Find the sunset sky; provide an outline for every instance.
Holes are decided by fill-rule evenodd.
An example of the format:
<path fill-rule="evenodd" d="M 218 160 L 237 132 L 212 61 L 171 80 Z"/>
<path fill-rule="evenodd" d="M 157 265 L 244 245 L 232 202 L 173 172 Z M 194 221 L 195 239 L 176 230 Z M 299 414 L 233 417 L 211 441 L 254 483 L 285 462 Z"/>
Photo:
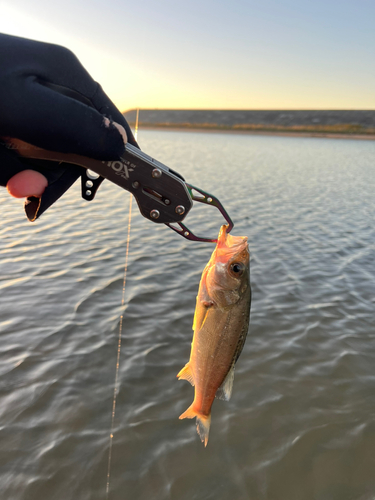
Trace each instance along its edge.
<path fill-rule="evenodd" d="M 235 0 L 231 2 L 220 0 L 141 0 L 137 2 L 126 0 L 65 0 L 59 3 L 48 0 L 0 0 L 0 32 L 61 44 L 73 50 L 84 65 L 122 111 L 133 108 L 248 109 L 375 109 L 375 0 Z"/>

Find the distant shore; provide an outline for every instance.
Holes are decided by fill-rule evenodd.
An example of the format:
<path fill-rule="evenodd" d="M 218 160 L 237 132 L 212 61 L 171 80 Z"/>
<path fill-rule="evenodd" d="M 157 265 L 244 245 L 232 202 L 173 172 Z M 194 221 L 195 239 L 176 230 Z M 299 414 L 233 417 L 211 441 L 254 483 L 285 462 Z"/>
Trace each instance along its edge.
<path fill-rule="evenodd" d="M 227 127 L 207 125 L 202 126 L 191 124 L 161 124 L 155 123 L 153 124 L 140 122 L 139 125 L 139 130 L 155 130 L 193 132 L 214 133 L 250 135 L 257 135 L 295 137 L 323 138 L 340 139 L 365 140 L 375 140 L 375 129 L 370 131 L 362 132 L 336 131 L 319 128 L 315 128 L 297 130 L 290 127 L 265 128 L 259 127 L 254 128 L 238 127 Z M 135 123 L 128 123 L 134 127 Z"/>
<path fill-rule="evenodd" d="M 231 110 L 157 109 L 139 109 L 139 127 L 144 129 L 190 131 L 199 132 L 263 135 L 272 135 L 298 137 L 313 137 L 375 140 L 375 110 Z M 137 110 L 124 111 L 124 116 L 131 125 L 136 123 Z"/>

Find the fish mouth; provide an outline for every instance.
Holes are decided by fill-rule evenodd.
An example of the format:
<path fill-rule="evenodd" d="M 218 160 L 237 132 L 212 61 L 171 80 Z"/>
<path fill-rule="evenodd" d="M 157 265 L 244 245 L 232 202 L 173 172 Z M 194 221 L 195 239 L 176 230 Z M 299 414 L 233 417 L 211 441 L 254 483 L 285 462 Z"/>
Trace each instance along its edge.
<path fill-rule="evenodd" d="M 216 262 L 226 263 L 233 259 L 236 256 L 242 255 L 242 258 L 247 262 L 249 258 L 248 242 L 248 238 L 244 236 L 231 236 L 227 231 L 229 225 L 222 225 L 219 233 L 217 241 L 217 245 L 211 258 Z"/>
<path fill-rule="evenodd" d="M 248 239 L 246 236 L 234 236 L 230 235 L 227 231 L 230 225 L 222 225 L 219 234 L 217 242 L 217 248 L 223 249 L 226 248 L 232 251 L 239 251 L 247 245 Z"/>

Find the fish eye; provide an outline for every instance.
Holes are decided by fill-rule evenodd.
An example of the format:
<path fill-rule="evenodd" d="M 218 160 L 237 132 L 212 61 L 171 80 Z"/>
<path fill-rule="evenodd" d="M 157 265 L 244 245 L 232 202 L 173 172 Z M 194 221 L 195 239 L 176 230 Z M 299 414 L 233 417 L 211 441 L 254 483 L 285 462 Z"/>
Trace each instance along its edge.
<path fill-rule="evenodd" d="M 241 263 L 232 263 L 230 266 L 230 270 L 232 275 L 236 277 L 241 277 L 245 269 L 245 266 Z"/>

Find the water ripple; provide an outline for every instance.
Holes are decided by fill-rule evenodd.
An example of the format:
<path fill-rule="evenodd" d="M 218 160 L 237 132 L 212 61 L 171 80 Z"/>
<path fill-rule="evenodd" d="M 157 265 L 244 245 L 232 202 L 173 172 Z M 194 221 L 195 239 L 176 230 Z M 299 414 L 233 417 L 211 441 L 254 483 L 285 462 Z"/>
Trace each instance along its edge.
<path fill-rule="evenodd" d="M 81 201 L 78 184 L 35 224 L 24 222 L 21 205 L 0 192 L 4 210 L 0 244 L 1 336 L 0 394 L 1 482 L 4 498 L 15 500 L 54 498 L 89 500 L 104 499 L 119 320 L 124 312 L 122 347 L 111 473 L 111 500 L 126 498 L 164 500 L 288 499 L 371 500 L 375 487 L 372 458 L 375 448 L 375 340 L 373 329 L 375 298 L 375 231 L 372 222 L 375 209 L 375 148 L 372 142 L 212 134 L 143 131 L 141 144 L 148 152 L 181 172 L 190 182 L 218 195 L 235 222 L 234 234 L 249 235 L 253 297 L 250 332 L 236 370 L 234 389 L 231 402 L 214 402 L 209 446 L 204 450 L 196 434 L 193 421 L 179 421 L 178 417 L 193 401 L 193 390 L 188 383 L 177 381 L 176 375 L 189 358 L 195 300 L 201 273 L 214 246 L 187 242 L 163 226 L 153 225 L 134 211 L 124 309 L 120 307 L 125 257 L 128 195 L 105 182 L 93 204 Z M 221 218 L 195 207 L 189 222 L 201 232 L 217 230 Z"/>

